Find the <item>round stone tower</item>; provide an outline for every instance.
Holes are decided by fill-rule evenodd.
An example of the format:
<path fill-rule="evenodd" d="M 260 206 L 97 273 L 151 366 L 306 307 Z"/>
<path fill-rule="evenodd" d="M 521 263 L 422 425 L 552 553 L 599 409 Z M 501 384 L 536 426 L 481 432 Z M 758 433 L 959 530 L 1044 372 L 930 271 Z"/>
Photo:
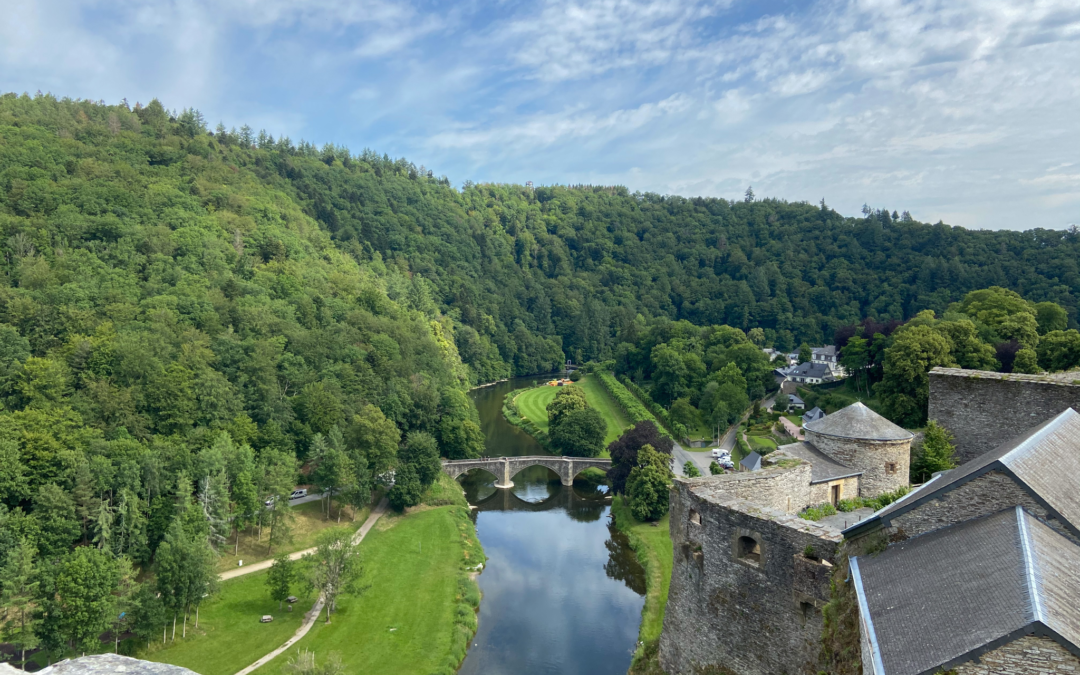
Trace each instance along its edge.
<path fill-rule="evenodd" d="M 859 482 L 859 495 L 865 497 L 872 497 L 909 485 L 910 446 L 913 434 L 889 421 L 858 402 L 804 426 L 805 440 L 834 460 L 844 465 L 863 472 Z"/>

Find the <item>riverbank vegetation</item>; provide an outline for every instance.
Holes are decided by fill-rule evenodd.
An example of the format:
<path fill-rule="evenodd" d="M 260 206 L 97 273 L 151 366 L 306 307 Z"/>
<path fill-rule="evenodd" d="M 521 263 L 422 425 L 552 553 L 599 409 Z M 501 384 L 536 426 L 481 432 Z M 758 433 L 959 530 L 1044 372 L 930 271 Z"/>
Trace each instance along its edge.
<path fill-rule="evenodd" d="M 607 456 L 606 446 L 619 437 L 628 426 L 626 413 L 590 375 L 582 378 L 573 384 L 561 387 L 543 385 L 509 392 L 503 401 L 503 414 L 507 421 L 533 435 L 544 447 L 557 454 L 576 456 Z M 562 427 L 553 433 L 553 426 Z"/>
<path fill-rule="evenodd" d="M 629 672 L 633 675 L 650 675 L 662 673 L 658 659 L 658 645 L 663 623 L 673 565 L 673 551 L 669 528 L 669 516 L 665 516 L 656 522 L 642 522 L 635 519 L 623 497 L 617 495 L 612 502 L 611 512 L 615 519 L 616 527 L 627 535 L 629 542 L 646 573 L 646 600 L 642 610 L 642 618 L 639 633 L 639 643 Z"/>

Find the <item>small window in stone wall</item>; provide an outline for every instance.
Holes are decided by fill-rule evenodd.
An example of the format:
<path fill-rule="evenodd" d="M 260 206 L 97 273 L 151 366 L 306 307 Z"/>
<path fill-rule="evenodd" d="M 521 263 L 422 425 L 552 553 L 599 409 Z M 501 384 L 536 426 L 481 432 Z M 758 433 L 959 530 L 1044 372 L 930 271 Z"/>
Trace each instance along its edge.
<path fill-rule="evenodd" d="M 804 601 L 800 603 L 800 608 L 803 620 L 805 621 L 813 617 L 814 613 L 816 609 L 812 603 Z"/>
<path fill-rule="evenodd" d="M 897 473 L 898 468 L 897 463 L 890 462 L 885 464 L 885 470 L 887 475 L 892 475 Z"/>
<path fill-rule="evenodd" d="M 739 559 L 759 565 L 761 561 L 761 552 L 760 545 L 754 538 L 747 536 L 742 536 L 738 539 L 737 548 L 737 554 Z"/>
<path fill-rule="evenodd" d="M 701 525 L 701 518 L 699 513 L 694 510 L 690 510 L 690 522 L 696 525 Z"/>

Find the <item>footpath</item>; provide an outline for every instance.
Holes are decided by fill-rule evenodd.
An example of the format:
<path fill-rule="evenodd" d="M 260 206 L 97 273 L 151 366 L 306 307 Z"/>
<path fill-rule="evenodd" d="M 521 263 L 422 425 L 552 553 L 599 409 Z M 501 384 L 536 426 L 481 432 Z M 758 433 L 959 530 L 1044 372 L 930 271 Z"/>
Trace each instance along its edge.
<path fill-rule="evenodd" d="M 302 624 L 293 635 L 284 644 L 247 667 L 239 671 L 235 675 L 248 675 L 287 650 L 305 636 L 310 630 L 319 616 L 326 600 L 320 595 L 313 607 L 306 613 Z M 353 546 L 358 545 L 379 519 L 386 512 L 388 505 L 388 500 L 384 497 L 372 512 L 351 540 Z M 246 567 L 220 574 L 221 579 L 229 579 L 270 567 L 274 561 L 269 560 Z M 313 548 L 290 554 L 290 559 L 295 560 L 306 554 L 317 550 Z"/>

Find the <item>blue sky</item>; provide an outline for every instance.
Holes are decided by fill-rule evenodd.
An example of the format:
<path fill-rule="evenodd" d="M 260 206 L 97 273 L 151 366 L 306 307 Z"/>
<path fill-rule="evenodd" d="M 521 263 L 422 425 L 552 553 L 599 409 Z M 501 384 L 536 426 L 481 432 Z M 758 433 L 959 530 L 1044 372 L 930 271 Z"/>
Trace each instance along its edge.
<path fill-rule="evenodd" d="M 652 0 L 551 0 L 442 3 L 371 0 L 185 0 L 181 2 L 42 0 L 7 0 L 0 22 L 0 90 L 144 103 L 156 96 L 169 108 L 198 107 L 212 124 L 249 125 L 279 135 L 377 150 L 427 166 L 459 186 L 465 181 L 623 184 L 633 190 L 739 198 L 750 184 L 757 195 L 826 203 L 843 213 L 856 215 L 862 205 L 911 212 L 916 218 L 976 228 L 1063 228 L 1080 221 L 1080 4 L 1076 0 L 911 2 L 867 0 L 825 2 Z"/>

